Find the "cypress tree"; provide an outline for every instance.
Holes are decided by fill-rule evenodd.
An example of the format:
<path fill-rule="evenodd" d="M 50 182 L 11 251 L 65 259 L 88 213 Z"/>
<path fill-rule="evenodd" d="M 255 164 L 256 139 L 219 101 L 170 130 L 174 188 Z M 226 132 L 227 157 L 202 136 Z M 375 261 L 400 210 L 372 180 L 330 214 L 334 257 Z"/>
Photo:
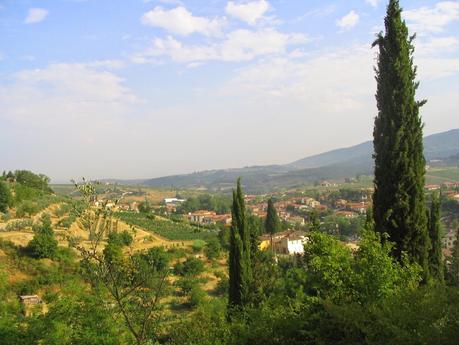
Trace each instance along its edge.
<path fill-rule="evenodd" d="M 444 280 L 444 268 L 442 250 L 441 234 L 440 211 L 440 200 L 437 194 L 432 194 L 431 205 L 429 215 L 429 222 L 428 224 L 431 247 L 429 253 L 429 271 L 431 276 L 441 282 L 445 281 Z"/>
<path fill-rule="evenodd" d="M 423 153 L 423 124 L 418 111 L 425 101 L 415 101 L 415 94 L 419 84 L 415 81 L 417 68 L 413 65 L 414 36 L 409 36 L 407 27 L 401 16 L 401 10 L 398 0 L 390 0 L 385 21 L 385 34 L 380 33 L 373 45 L 379 47 L 378 65 L 376 69 L 378 114 L 375 120 L 374 135 L 374 150 L 375 168 L 373 206 L 373 212 L 376 231 L 389 234 L 389 240 L 395 243 L 393 254 L 398 260 L 402 260 L 402 253 L 406 252 L 410 261 L 420 264 L 426 276 L 428 271 L 428 254 L 430 246 L 427 227 L 427 218 L 424 191 L 425 176 L 425 159 Z"/>
<path fill-rule="evenodd" d="M 250 237 L 245 214 L 245 207 L 244 198 L 241 186 L 240 179 L 238 179 L 236 191 L 233 191 L 232 218 L 232 222 L 230 238 L 229 267 L 229 308 L 241 307 L 247 304 L 249 299 L 249 293 L 251 281 L 251 252 Z"/>
<path fill-rule="evenodd" d="M 266 232 L 270 234 L 271 240 L 271 248 L 272 250 L 273 242 L 273 235 L 278 232 L 279 232 L 280 226 L 280 222 L 272 199 L 271 197 L 268 201 L 267 212 L 267 216 L 265 222 L 265 228 Z"/>

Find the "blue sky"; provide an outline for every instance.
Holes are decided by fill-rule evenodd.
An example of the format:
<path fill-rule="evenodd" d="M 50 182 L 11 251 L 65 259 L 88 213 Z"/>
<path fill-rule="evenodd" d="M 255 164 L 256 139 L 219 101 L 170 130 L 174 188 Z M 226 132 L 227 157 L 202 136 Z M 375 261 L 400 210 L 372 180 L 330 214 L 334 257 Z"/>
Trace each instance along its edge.
<path fill-rule="evenodd" d="M 376 33 L 381 30 L 387 1 L 377 0 L 322 1 L 262 0 L 233 1 L 123 0 L 0 0 L 0 169 L 27 168 L 47 174 L 57 182 L 85 176 L 91 178 L 113 177 L 124 178 L 151 177 L 209 169 L 285 163 L 313 154 L 371 139 L 373 121 L 376 111 L 374 99 L 375 85 L 373 69 L 376 51 L 369 49 Z M 430 100 L 422 112 L 427 134 L 459 127 L 457 96 L 459 92 L 459 1 L 401 0 L 409 30 L 417 33 L 415 62 L 419 67 L 420 86 L 418 97 Z"/>

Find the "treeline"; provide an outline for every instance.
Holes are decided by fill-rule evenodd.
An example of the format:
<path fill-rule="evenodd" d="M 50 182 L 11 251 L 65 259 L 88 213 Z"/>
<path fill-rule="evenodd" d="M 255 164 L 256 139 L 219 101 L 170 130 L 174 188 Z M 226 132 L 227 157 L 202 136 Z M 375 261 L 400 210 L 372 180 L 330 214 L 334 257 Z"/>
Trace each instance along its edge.
<path fill-rule="evenodd" d="M 8 210 L 14 207 L 16 217 L 20 218 L 33 215 L 45 208 L 53 201 L 53 192 L 49 185 L 50 179 L 46 176 L 42 174 L 36 174 L 30 171 L 24 170 L 16 170 L 15 172 L 3 172 L 0 178 L 0 212 L 6 214 L 6 218 L 9 219 Z"/>
<path fill-rule="evenodd" d="M 186 199 L 187 200 L 177 207 L 177 213 L 183 214 L 200 210 L 207 210 L 214 211 L 218 214 L 226 214 L 230 212 L 231 208 L 231 198 L 224 195 L 216 194 L 217 195 L 206 194 L 202 194 L 195 197 L 192 196 Z"/>

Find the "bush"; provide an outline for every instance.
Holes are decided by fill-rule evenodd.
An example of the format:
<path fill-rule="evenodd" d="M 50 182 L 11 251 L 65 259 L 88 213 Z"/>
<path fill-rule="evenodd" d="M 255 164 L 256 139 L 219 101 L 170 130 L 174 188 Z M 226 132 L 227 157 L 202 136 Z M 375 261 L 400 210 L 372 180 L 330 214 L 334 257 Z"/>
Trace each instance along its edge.
<path fill-rule="evenodd" d="M 118 233 L 119 232 L 112 232 L 108 237 L 108 241 L 110 244 L 114 244 L 119 246 L 122 247 L 131 245 L 133 241 L 133 238 L 131 234 L 126 230 L 123 231 Z"/>
<path fill-rule="evenodd" d="M 213 239 L 208 241 L 204 249 L 204 252 L 206 256 L 209 260 L 212 260 L 217 258 L 220 256 L 221 248 L 220 242 L 216 239 Z"/>
<path fill-rule="evenodd" d="M 192 276 L 194 277 L 200 274 L 204 271 L 204 263 L 200 260 L 196 258 L 190 257 L 192 258 L 188 258 L 185 262 L 181 263 L 177 263 L 174 268 L 174 272 L 176 275 L 187 276 Z"/>
<path fill-rule="evenodd" d="M 12 205 L 12 196 L 9 188 L 7 184 L 3 182 L 0 181 L 0 212 L 7 212 L 8 208 Z"/>
<path fill-rule="evenodd" d="M 54 258 L 57 252 L 58 247 L 58 243 L 55 238 L 54 233 L 51 227 L 51 221 L 48 215 L 45 215 L 42 219 L 42 225 L 35 230 L 35 234 L 33 239 L 28 243 L 27 250 L 29 255 L 35 258 Z"/>
<path fill-rule="evenodd" d="M 192 289 L 189 296 L 188 303 L 190 307 L 196 307 L 200 305 L 201 305 L 205 298 L 206 294 L 204 290 L 198 285 L 197 285 L 192 288 Z"/>
<path fill-rule="evenodd" d="M 200 252 L 206 245 L 206 242 L 202 240 L 194 240 L 192 246 L 193 252 L 198 253 L 196 252 Z"/>
<path fill-rule="evenodd" d="M 7 225 L 5 228 L 6 231 L 19 231 L 33 226 L 33 221 L 29 219 L 24 219 L 26 220 L 19 220 L 13 221 L 7 224 Z"/>

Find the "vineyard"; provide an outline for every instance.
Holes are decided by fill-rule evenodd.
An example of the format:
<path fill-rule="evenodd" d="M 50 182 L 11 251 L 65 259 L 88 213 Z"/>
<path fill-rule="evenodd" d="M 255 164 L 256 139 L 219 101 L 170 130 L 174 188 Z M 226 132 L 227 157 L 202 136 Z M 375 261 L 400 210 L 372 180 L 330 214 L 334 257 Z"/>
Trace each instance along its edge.
<path fill-rule="evenodd" d="M 170 240 L 194 240 L 198 239 L 203 240 L 208 240 L 215 237 L 217 234 L 215 230 L 204 229 L 184 223 L 178 223 L 167 220 L 153 219 L 147 218 L 147 215 L 140 213 L 124 212 L 120 212 L 116 215 L 126 223 L 133 226 L 137 226 L 147 231 L 150 231 Z"/>

